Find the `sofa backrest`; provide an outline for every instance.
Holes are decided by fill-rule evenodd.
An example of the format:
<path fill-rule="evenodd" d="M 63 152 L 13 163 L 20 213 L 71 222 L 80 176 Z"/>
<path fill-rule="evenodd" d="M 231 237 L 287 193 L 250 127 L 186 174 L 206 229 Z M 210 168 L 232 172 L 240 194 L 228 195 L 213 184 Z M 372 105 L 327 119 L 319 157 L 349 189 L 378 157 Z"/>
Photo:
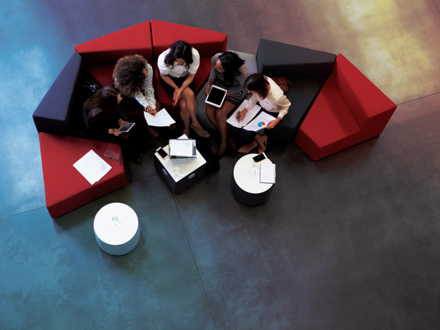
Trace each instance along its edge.
<path fill-rule="evenodd" d="M 173 23 L 155 20 L 151 20 L 151 27 L 153 50 L 153 55 L 155 59 L 164 51 L 169 48 L 171 44 L 178 40 L 183 40 L 189 43 L 198 51 L 201 57 L 211 57 L 217 53 L 226 51 L 228 35 L 224 33 Z"/>
<path fill-rule="evenodd" d="M 73 122 L 75 122 L 74 114 L 78 108 L 81 113 L 83 99 L 79 97 L 83 88 L 82 83 L 85 71 L 83 61 L 80 55 L 74 52 L 38 106 L 33 115 L 34 122 L 38 132 L 46 132 L 67 135 Z"/>
<path fill-rule="evenodd" d="M 330 74 L 337 55 L 315 50 L 265 39 L 260 39 L 257 52 L 257 58 L 258 72 L 270 76 L 280 76 L 300 78 L 319 77 L 328 77 Z"/>
<path fill-rule="evenodd" d="M 336 59 L 335 65 L 330 77 L 335 83 L 339 91 L 347 105 L 360 127 L 362 127 L 367 123 L 368 119 L 381 114 L 385 111 L 395 109 L 396 105 L 376 86 L 361 72 L 341 54 L 339 54 Z"/>
<path fill-rule="evenodd" d="M 98 38 L 79 45 L 75 46 L 75 50 L 82 56 L 87 66 L 99 66 L 114 65 L 119 58 L 127 55 L 138 54 L 144 56 L 150 63 L 153 59 L 151 36 L 151 26 L 149 21 L 146 21 Z"/>

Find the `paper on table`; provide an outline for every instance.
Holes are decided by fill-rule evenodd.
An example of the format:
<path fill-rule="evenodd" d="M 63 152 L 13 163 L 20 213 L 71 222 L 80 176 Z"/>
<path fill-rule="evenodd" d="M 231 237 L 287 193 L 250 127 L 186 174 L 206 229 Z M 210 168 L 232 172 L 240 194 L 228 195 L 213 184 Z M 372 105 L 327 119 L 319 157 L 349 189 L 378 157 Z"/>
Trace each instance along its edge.
<path fill-rule="evenodd" d="M 242 111 L 243 109 L 247 107 L 249 102 L 245 99 L 242 103 L 236 110 L 227 120 L 227 122 L 231 125 L 235 127 L 241 128 L 251 121 L 261 108 L 260 106 L 256 105 L 250 109 L 248 109 L 248 111 L 246 115 L 244 120 L 237 121 L 236 116 L 236 115 L 238 111 Z"/>
<path fill-rule="evenodd" d="M 194 151 L 194 140 L 190 139 L 170 139 L 169 142 L 170 157 L 176 156 L 181 157 L 193 157 Z"/>
<path fill-rule="evenodd" d="M 276 181 L 276 165 L 272 163 L 261 163 L 260 166 L 260 183 L 270 183 L 274 184 Z"/>
<path fill-rule="evenodd" d="M 175 123 L 173 119 L 166 110 L 164 107 L 163 109 L 157 112 L 155 116 L 152 115 L 147 112 L 144 112 L 144 115 L 147 122 L 149 126 L 160 127 L 168 127 Z"/>
<path fill-rule="evenodd" d="M 112 167 L 107 163 L 99 156 L 92 150 L 91 150 L 75 163 L 73 165 L 85 178 L 92 185 L 100 180 L 103 176 L 109 172 Z"/>
<path fill-rule="evenodd" d="M 265 112 L 261 112 L 260 114 L 251 121 L 245 126 L 242 128 L 249 131 L 257 131 L 266 128 L 267 124 L 271 121 L 276 119 L 271 115 Z"/>

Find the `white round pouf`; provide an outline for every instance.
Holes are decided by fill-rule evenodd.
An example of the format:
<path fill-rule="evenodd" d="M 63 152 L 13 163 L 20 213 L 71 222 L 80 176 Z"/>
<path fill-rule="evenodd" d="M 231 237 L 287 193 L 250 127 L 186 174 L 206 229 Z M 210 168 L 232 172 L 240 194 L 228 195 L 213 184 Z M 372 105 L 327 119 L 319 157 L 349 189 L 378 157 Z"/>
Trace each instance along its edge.
<path fill-rule="evenodd" d="M 101 208 L 96 215 L 94 221 L 94 231 L 97 242 L 101 249 L 107 253 L 113 255 L 123 255 L 133 250 L 136 246 L 140 237 L 140 232 L 138 218 L 134 210 L 128 205 L 121 203 L 110 203 Z"/>
<path fill-rule="evenodd" d="M 253 206 L 262 204 L 268 200 L 273 189 L 273 184 L 261 183 L 259 182 L 258 166 L 254 166 L 253 158 L 259 154 L 252 153 L 244 156 L 239 159 L 234 166 L 232 182 L 232 192 L 235 199 L 244 205 Z M 265 158 L 261 163 L 272 163 L 269 159 Z"/>

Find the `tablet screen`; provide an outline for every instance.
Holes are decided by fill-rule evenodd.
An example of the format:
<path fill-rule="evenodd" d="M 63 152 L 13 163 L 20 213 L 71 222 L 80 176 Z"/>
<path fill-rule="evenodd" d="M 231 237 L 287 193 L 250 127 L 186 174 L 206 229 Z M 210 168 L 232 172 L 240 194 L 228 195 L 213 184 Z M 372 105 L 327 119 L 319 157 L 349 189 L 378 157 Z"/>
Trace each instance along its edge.
<path fill-rule="evenodd" d="M 122 125 L 118 130 L 122 133 L 124 133 L 130 131 L 131 129 L 135 124 L 136 123 L 129 123 Z"/>
<path fill-rule="evenodd" d="M 206 100 L 206 102 L 214 105 L 218 107 L 221 107 L 222 104 L 227 92 L 226 90 L 218 88 L 217 86 L 213 85 L 209 94 Z"/>

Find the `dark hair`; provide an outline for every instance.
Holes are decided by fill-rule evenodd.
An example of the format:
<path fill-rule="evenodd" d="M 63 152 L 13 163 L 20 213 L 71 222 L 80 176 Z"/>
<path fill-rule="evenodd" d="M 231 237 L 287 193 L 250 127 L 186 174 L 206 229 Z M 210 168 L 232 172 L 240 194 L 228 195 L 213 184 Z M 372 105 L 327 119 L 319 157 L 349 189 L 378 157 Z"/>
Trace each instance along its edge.
<path fill-rule="evenodd" d="M 237 54 L 233 52 L 227 51 L 219 56 L 218 59 L 220 60 L 221 64 L 225 71 L 224 73 L 224 81 L 227 88 L 232 87 L 237 84 L 238 78 L 241 74 L 240 67 L 246 62 L 237 55 Z"/>
<path fill-rule="evenodd" d="M 248 90 L 257 92 L 262 99 L 266 98 L 269 90 L 268 88 L 268 84 L 269 84 L 264 75 L 257 73 L 255 73 L 251 75 L 246 79 L 244 86 Z"/>
<path fill-rule="evenodd" d="M 118 99 L 117 95 L 120 93 L 119 90 L 111 86 L 105 86 L 100 88 L 84 103 L 83 108 L 83 112 L 86 123 L 92 118 L 96 116 L 102 112 L 106 121 L 109 121 L 118 111 Z"/>
<path fill-rule="evenodd" d="M 147 68 L 148 63 L 146 59 L 140 55 L 129 55 L 118 59 L 113 72 L 113 78 L 115 81 L 115 85 L 121 92 L 123 94 L 132 98 L 137 92 L 142 91 L 145 77 L 143 70 Z"/>
<path fill-rule="evenodd" d="M 174 43 L 170 46 L 170 50 L 166 56 L 164 60 L 165 64 L 172 68 L 174 65 L 174 61 L 177 59 L 181 59 L 185 60 L 186 68 L 188 69 L 192 63 L 193 62 L 192 47 L 190 44 L 185 41 L 179 40 Z"/>

